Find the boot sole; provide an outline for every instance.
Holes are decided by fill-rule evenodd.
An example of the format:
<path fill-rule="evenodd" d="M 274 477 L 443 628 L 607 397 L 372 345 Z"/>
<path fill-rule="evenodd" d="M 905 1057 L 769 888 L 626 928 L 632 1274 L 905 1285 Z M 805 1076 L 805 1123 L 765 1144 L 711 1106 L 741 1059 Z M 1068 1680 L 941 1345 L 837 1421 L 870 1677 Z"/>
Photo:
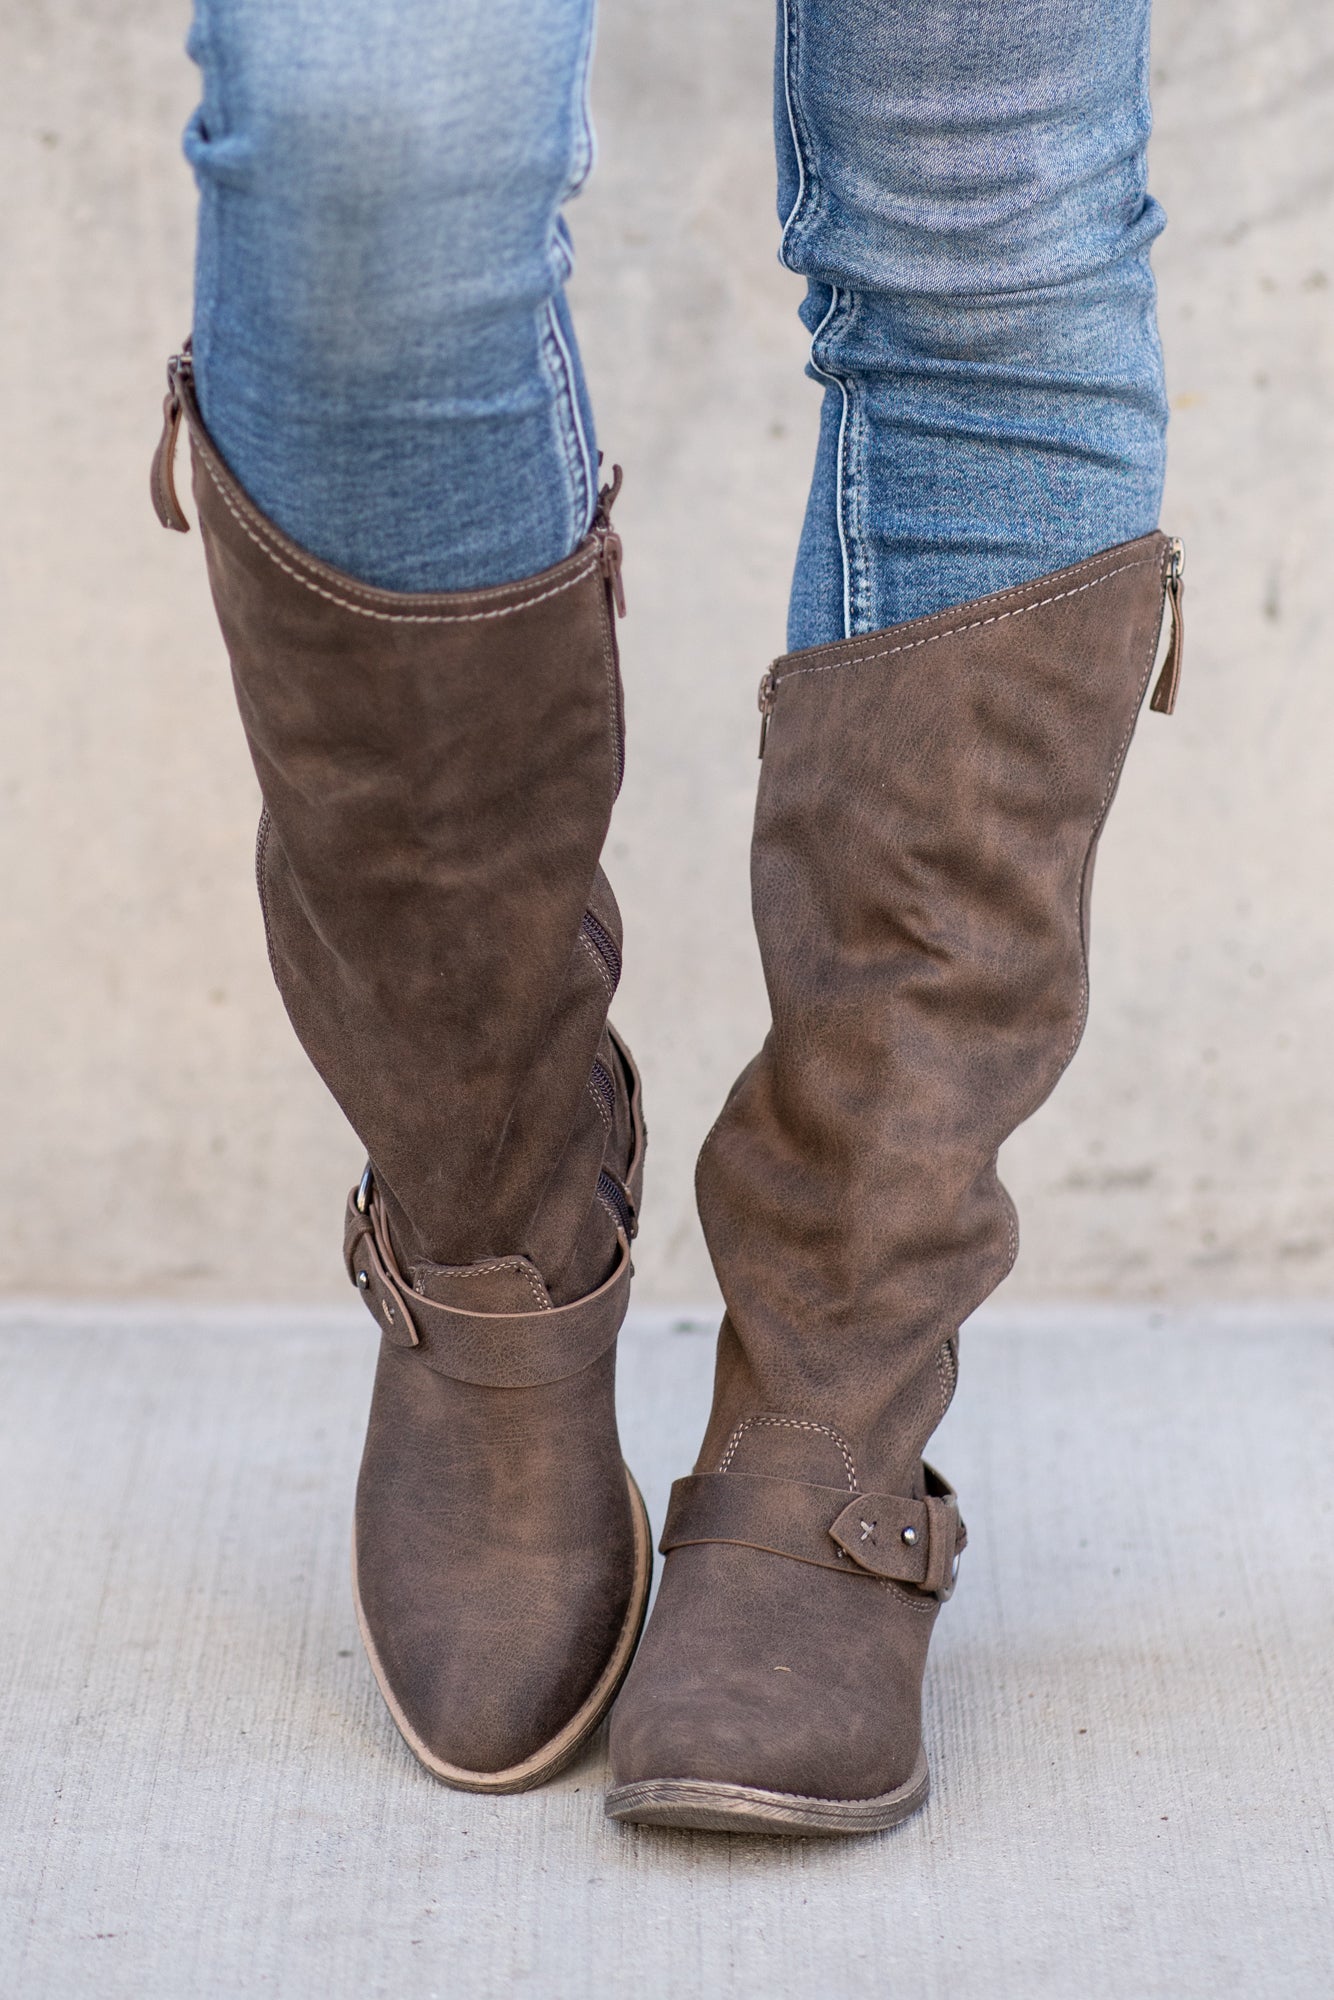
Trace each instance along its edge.
<path fill-rule="evenodd" d="M 930 1782 L 925 1752 L 920 1752 L 915 1770 L 906 1784 L 891 1792 L 863 1800 L 820 1799 L 741 1785 L 684 1779 L 642 1780 L 614 1788 L 607 1796 L 606 1816 L 623 1822 L 658 1827 L 719 1832 L 798 1836 L 838 1836 L 881 1831 L 898 1824 L 920 1808 L 929 1796 Z"/>
<path fill-rule="evenodd" d="M 352 1590 L 358 1625 L 365 1652 L 381 1694 L 400 1735 L 419 1762 L 433 1776 L 452 1788 L 479 1793 L 517 1793 L 533 1788 L 556 1774 L 575 1757 L 606 1715 L 627 1672 L 644 1623 L 652 1576 L 652 1538 L 646 1507 L 632 1474 L 625 1468 L 633 1521 L 635 1565 L 629 1609 L 614 1649 L 596 1685 L 576 1714 L 548 1743 L 521 1762 L 497 1773 L 479 1772 L 456 1766 L 436 1756 L 413 1728 L 400 1707 L 375 1648 L 363 1610 L 358 1586 L 355 1535 L 352 1552 Z"/>

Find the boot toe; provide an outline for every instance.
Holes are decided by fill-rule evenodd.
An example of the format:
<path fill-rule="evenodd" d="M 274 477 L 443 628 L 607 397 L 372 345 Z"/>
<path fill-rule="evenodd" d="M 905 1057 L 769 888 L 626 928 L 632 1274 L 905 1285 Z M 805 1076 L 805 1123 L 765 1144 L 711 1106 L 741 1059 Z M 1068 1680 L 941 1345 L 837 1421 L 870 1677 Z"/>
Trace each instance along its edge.
<path fill-rule="evenodd" d="M 418 1758 L 438 1774 L 455 1780 L 501 1778 L 520 1769 L 556 1741 L 589 1700 L 615 1651 L 631 1607 L 631 1567 L 610 1548 L 603 1563 L 572 1586 L 570 1576 L 541 1585 L 528 1576 L 521 1591 L 505 1592 L 503 1579 L 452 1574 L 439 1578 L 439 1597 L 424 1603 L 386 1577 L 374 1582 L 358 1576 L 358 1604 L 367 1651 L 394 1718 Z"/>
<path fill-rule="evenodd" d="M 893 1793 L 910 1782 L 920 1759 L 920 1685 L 934 1606 L 923 1609 L 879 1584 L 846 1577 L 736 1544 L 678 1547 L 667 1562 L 657 1605 L 611 1722 L 611 1755 L 616 1787 L 673 1780 L 746 1788 L 811 1800 L 855 1801 Z"/>
<path fill-rule="evenodd" d="M 357 1496 L 354 1577 L 359 1622 L 370 1663 L 394 1720 L 414 1754 L 435 1776 L 468 1789 L 520 1790 L 559 1769 L 605 1712 L 632 1651 L 648 1592 L 651 1557 L 644 1505 L 621 1463 L 610 1405 L 611 1360 L 574 1379 L 578 1387 L 512 1392 L 498 1409 L 495 1392 L 443 1379 L 418 1365 L 410 1352 L 382 1351 Z"/>

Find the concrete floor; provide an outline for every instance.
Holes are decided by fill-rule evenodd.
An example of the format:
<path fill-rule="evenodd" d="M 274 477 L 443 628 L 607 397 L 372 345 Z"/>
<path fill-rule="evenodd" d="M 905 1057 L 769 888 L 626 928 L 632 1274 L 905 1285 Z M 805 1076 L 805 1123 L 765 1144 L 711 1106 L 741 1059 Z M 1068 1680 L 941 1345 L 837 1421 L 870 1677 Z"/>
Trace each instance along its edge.
<path fill-rule="evenodd" d="M 602 1747 L 541 1793 L 495 1802 L 447 1792 L 421 1773 L 395 1736 L 360 1655 L 345 1576 L 350 1498 L 372 1358 L 371 1330 L 353 1305 L 334 1312 L 10 1307 L 0 1321 L 0 1648 L 0 1991 L 16 2000 L 181 2000 L 181 1996 L 541 1996 L 913 1996 L 913 2000 L 1315 2000 L 1329 1995 L 1334 1954 L 1331 1439 L 1334 1434 L 1334 1310 L 1169 1315 L 1105 1309 L 991 1314 L 967 1334 L 963 1394 L 933 1454 L 961 1487 L 972 1536 L 959 1589 L 940 1624 L 927 1715 L 936 1792 L 924 1815 L 890 1835 L 843 1845 L 631 1832 L 604 1823 Z M 640 1314 L 625 1339 L 622 1392 L 627 1449 L 659 1521 L 670 1477 L 691 1459 L 708 1390 L 712 1327 L 706 1315 Z"/>

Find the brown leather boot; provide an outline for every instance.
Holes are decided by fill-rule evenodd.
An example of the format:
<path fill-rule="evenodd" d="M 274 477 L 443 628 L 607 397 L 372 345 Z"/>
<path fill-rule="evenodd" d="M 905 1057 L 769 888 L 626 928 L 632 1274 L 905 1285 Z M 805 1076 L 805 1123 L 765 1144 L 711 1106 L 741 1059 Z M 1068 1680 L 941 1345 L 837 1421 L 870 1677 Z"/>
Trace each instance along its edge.
<path fill-rule="evenodd" d="M 645 1141 L 637 1075 L 606 1017 L 620 971 L 620 914 L 598 862 L 623 766 L 622 702 L 612 606 L 620 603 L 619 550 L 605 490 L 592 534 L 565 563 L 519 584 L 463 594 L 405 595 L 367 588 L 305 554 L 256 511 L 223 464 L 200 419 L 187 355 L 174 361 L 152 494 L 165 524 L 185 527 L 170 475 L 175 434 L 184 415 L 194 446 L 194 486 L 210 578 L 263 799 L 257 868 L 273 973 L 298 1035 L 374 1162 L 348 1204 L 346 1264 L 382 1333 L 356 1509 L 354 1584 L 365 1648 L 395 1722 L 423 1765 L 450 1784 L 487 1792 L 526 1789 L 571 1757 L 609 1707 L 634 1649 L 647 1599 L 652 1556 L 643 1504 L 621 1460 L 614 1407 L 614 1345 L 627 1300 Z"/>
<path fill-rule="evenodd" d="M 712 1415 L 694 1477 L 676 1482 L 661 1547 L 668 1556 L 655 1612 L 613 1719 L 611 1816 L 644 1824 L 812 1834 L 883 1829 L 911 1813 L 928 1795 L 919 1713 L 928 1642 L 940 1603 L 950 1595 L 965 1536 L 953 1492 L 920 1458 L 955 1389 L 958 1326 L 1009 1270 L 1017 1248 L 1013 1209 L 995 1173 L 1000 1142 L 1045 1099 L 1073 1053 L 1085 1022 L 1088 899 L 1094 853 L 1152 668 L 1166 590 L 1174 601 L 1174 643 L 1153 705 L 1171 708 L 1180 658 L 1179 549 L 1156 533 L 1031 584 L 873 635 L 779 659 L 761 685 L 766 737 L 753 849 L 754 911 L 774 1019 L 766 1044 L 736 1084 L 699 1160 L 699 1208 L 725 1300 Z"/>

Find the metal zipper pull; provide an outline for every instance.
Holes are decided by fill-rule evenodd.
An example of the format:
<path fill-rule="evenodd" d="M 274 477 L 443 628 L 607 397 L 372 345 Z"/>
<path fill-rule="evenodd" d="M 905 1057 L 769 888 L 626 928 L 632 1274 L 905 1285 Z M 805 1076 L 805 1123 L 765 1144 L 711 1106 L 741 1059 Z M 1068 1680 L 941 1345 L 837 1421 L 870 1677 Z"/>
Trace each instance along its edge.
<path fill-rule="evenodd" d="M 1181 541 L 1174 538 L 1169 545 L 1165 577 L 1167 607 L 1171 622 L 1168 648 L 1158 680 L 1151 697 L 1150 707 L 1156 712 L 1170 715 L 1174 711 L 1180 683 L 1184 645 L 1183 585 L 1184 553 Z"/>
<path fill-rule="evenodd" d="M 778 682 L 777 676 L 772 667 L 765 672 L 760 682 L 758 694 L 758 705 L 761 716 L 761 726 L 758 756 L 763 759 L 766 745 L 771 715 L 775 700 Z"/>
<path fill-rule="evenodd" d="M 167 392 L 163 406 L 163 427 L 150 469 L 150 493 L 156 514 L 163 527 L 184 533 L 189 532 L 189 522 L 182 507 L 175 484 L 174 464 L 183 411 L 180 378 L 188 374 L 192 366 L 188 346 L 180 353 L 170 358 L 167 368 Z"/>

